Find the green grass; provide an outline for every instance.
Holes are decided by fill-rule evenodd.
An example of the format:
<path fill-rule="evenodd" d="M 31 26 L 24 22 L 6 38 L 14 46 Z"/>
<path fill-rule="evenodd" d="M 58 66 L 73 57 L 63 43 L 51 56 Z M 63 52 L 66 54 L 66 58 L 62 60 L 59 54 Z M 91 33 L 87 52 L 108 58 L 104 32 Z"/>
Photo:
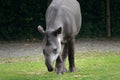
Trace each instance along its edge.
<path fill-rule="evenodd" d="M 85 53 L 76 53 L 76 63 L 77 71 L 74 73 L 67 72 L 62 75 L 58 75 L 54 72 L 48 72 L 46 68 L 44 63 L 44 59 L 43 56 L 39 55 L 41 56 L 22 57 L 20 58 L 5 58 L 0 59 L 0 80 L 120 80 L 120 53 L 110 52 L 104 53 L 92 52 L 89 52 Z M 68 68 L 68 61 L 67 63 L 66 62 Z"/>

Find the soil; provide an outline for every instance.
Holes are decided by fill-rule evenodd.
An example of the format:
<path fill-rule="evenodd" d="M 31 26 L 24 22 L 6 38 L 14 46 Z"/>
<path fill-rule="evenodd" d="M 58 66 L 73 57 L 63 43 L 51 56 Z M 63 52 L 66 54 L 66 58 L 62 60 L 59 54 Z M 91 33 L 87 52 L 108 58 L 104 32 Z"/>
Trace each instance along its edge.
<path fill-rule="evenodd" d="M 42 43 L 41 41 L 35 42 L 2 42 L 4 41 L 0 42 L 0 58 L 15 57 L 29 56 L 40 55 L 41 55 L 42 51 Z M 81 40 L 76 40 L 75 48 L 75 52 L 87 52 L 91 51 L 104 52 L 119 52 L 120 54 L 120 40 L 118 39 L 109 39 L 111 40 L 107 39 L 79 39 Z"/>

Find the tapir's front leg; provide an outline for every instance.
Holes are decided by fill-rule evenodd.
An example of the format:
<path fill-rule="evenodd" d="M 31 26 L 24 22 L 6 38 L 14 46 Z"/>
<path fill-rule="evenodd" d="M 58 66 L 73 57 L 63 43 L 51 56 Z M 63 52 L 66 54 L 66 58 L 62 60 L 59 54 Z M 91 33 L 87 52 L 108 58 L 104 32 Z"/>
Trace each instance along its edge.
<path fill-rule="evenodd" d="M 74 49 L 75 39 L 74 38 L 70 38 L 72 39 L 68 40 L 68 54 L 69 66 L 69 71 L 71 72 L 75 72 L 76 68 L 75 70 L 75 66 L 74 55 Z"/>
<path fill-rule="evenodd" d="M 64 72 L 67 72 L 67 70 L 65 66 L 65 62 L 68 55 L 68 45 L 67 41 L 64 45 L 64 47 L 62 55 L 63 67 Z"/>
<path fill-rule="evenodd" d="M 67 70 L 65 66 L 65 62 L 68 55 L 68 43 L 66 43 L 68 42 L 64 43 L 64 46 L 63 51 L 61 57 L 59 56 L 57 60 L 56 61 L 56 67 L 57 71 L 56 69 L 57 73 L 61 74 L 60 73 L 64 74 L 62 73 L 67 72 Z M 61 58 L 62 56 L 62 59 Z M 61 62 L 62 61 L 62 64 Z"/>
<path fill-rule="evenodd" d="M 63 64 L 61 56 L 58 56 L 57 60 L 56 61 L 56 73 L 59 74 L 63 74 L 64 73 L 63 68 Z"/>

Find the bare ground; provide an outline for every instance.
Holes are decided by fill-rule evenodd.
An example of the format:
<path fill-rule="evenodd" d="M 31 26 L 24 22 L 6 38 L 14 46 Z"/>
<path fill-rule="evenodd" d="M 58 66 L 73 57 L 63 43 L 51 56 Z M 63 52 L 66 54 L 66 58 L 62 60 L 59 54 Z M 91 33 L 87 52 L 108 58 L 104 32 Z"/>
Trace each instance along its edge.
<path fill-rule="evenodd" d="M 0 58 L 13 57 L 17 57 L 28 56 L 41 55 L 42 51 L 41 46 L 41 41 L 37 42 L 0 42 Z M 81 40 L 76 40 L 75 49 L 76 52 L 87 52 L 91 51 L 102 52 L 116 52 L 120 53 L 120 39 L 110 39 L 112 40 L 106 39 L 79 39 Z"/>

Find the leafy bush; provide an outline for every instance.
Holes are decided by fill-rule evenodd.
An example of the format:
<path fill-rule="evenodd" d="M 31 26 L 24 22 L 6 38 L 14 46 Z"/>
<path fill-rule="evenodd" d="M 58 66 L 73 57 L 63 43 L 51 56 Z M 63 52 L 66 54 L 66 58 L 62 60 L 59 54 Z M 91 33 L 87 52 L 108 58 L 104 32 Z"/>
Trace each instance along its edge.
<path fill-rule="evenodd" d="M 17 0 L 0 0 L 0 6 L 1 4 L 0 11 L 0 40 L 17 40 L 34 39 L 35 38 L 39 39 L 41 38 L 41 34 L 37 31 L 37 27 L 40 23 L 43 26 L 45 26 L 45 14 L 46 10 L 47 0 L 23 0 L 25 1 Z M 78 37 L 106 37 L 107 33 L 106 28 L 106 12 L 105 8 L 106 9 L 105 1 L 103 0 L 83 0 L 79 0 L 80 4 L 81 4 L 82 18 L 82 27 L 80 33 Z M 119 5 L 120 1 L 118 0 L 112 0 L 111 3 L 111 21 L 112 37 L 120 37 L 120 31 L 119 27 L 120 23 L 120 15 L 119 17 L 120 11 L 120 7 Z"/>

